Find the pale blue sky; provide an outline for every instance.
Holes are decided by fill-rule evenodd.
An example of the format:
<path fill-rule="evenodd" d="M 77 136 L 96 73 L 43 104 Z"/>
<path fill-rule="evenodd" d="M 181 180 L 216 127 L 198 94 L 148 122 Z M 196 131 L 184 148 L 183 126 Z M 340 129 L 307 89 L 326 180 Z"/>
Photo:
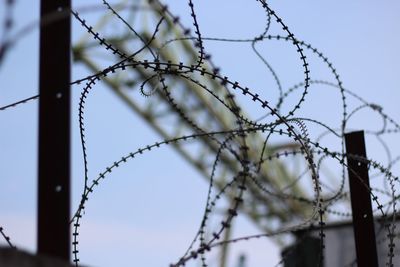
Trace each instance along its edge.
<path fill-rule="evenodd" d="M 81 262 L 92 266 L 166 266 L 180 256 L 196 231 L 200 221 L 208 184 L 170 148 L 163 148 L 158 151 L 149 153 L 118 170 L 100 187 L 88 204 L 81 231 Z M 312 44 L 332 60 L 346 87 L 369 101 L 380 104 L 389 115 L 399 120 L 400 53 L 398 49 L 400 29 L 400 2 L 396 1 L 312 1 L 273 1 L 269 4 L 283 19 L 297 38 Z M 35 251 L 37 102 L 32 102 L 0 113 L 0 223 L 17 246 L 31 251 Z M 87 124 L 89 163 L 92 176 L 123 155 L 140 147 L 160 140 L 138 117 L 129 110 L 110 92 L 100 86 L 88 101 Z M 250 38 L 262 32 L 266 17 L 256 1 L 228 1 L 202 0 L 195 3 L 203 37 Z M 38 32 L 37 27 L 19 40 L 7 56 L 0 69 L 0 106 L 37 94 Z M 205 47 L 212 55 L 224 74 L 251 88 L 263 88 L 265 80 L 270 80 L 268 73 L 251 52 L 250 46 L 210 42 L 206 41 Z M 235 267 L 234 261 L 240 252 L 248 253 L 248 267 L 273 266 L 279 258 L 279 248 L 266 241 L 257 241 L 246 244 L 239 244 L 234 247 L 229 267 Z M 83 173 L 77 123 L 77 101 L 81 87 L 74 85 L 73 102 L 73 207 L 76 208 L 81 191 Z M 285 89 L 302 80 L 300 76 L 292 75 L 291 63 L 293 54 L 274 53 L 275 46 L 260 48 L 281 75 Z M 316 94 L 316 100 L 305 107 L 304 113 L 333 123 L 341 114 L 332 106 L 326 114 L 320 111 L 323 106 L 330 105 L 331 100 L 324 93 Z M 16 31 L 38 19 L 39 1 L 16 1 Z M 168 1 L 169 8 L 182 16 L 184 22 L 190 26 L 186 1 Z M 245 218 L 240 218 L 235 231 L 235 236 L 257 233 L 256 229 Z M 329 73 L 318 65 L 311 69 L 311 78 L 333 80 Z M 366 114 L 355 127 L 368 127 L 379 121 L 372 121 Z M 74 67 L 74 79 L 86 75 L 81 67 Z M 75 40 L 83 34 L 73 19 Z M 245 67 L 250 63 L 259 67 L 256 72 Z M 276 93 L 271 91 L 270 102 L 276 101 Z M 90 1 L 73 1 L 76 7 Z M 398 144 L 393 143 L 394 155 L 398 154 Z M 4 18 L 3 8 L 1 4 L 0 21 Z M 89 3 L 102 3 L 94 0 Z"/>

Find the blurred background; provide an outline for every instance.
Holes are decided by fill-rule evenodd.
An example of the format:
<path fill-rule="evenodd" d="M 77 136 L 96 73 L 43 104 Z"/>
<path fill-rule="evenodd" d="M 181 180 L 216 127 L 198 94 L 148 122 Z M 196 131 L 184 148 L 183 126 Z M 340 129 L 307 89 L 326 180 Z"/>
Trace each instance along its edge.
<path fill-rule="evenodd" d="M 90 266 L 165 266 L 179 259 L 186 250 L 199 228 L 206 202 L 211 167 L 215 157 L 215 148 L 203 141 L 195 141 L 176 146 L 165 146 L 144 154 L 112 172 L 95 191 L 87 203 L 80 233 L 80 261 Z M 296 38 L 310 44 L 328 57 L 339 75 L 344 87 L 398 121 L 399 75 L 400 54 L 398 50 L 399 17 L 400 3 L 393 1 L 383 4 L 372 1 L 340 1 L 330 3 L 318 1 L 269 1 L 269 5 L 282 19 Z M 275 39 L 258 42 L 253 46 L 263 58 L 257 55 L 250 42 L 228 42 L 211 39 L 251 40 L 263 33 L 268 22 L 268 17 L 258 1 L 204 1 L 194 1 L 196 13 L 206 52 L 222 75 L 251 89 L 273 105 L 278 104 L 282 92 L 304 81 L 302 62 L 290 42 Z M 146 98 L 138 89 L 147 73 L 121 72 L 104 79 L 95 86 L 86 102 L 85 120 L 90 181 L 124 155 L 162 140 L 193 133 L 193 129 L 181 121 L 158 92 Z M 37 118 L 38 102 L 33 101 L 0 112 L 0 224 L 18 248 L 34 252 L 36 248 Z M 16 41 L 4 57 L 0 66 L 0 106 L 38 94 L 38 36 L 39 1 L 14 1 L 12 9 L 8 10 L 4 1 L 1 5 L 0 22 L 11 13 L 14 24 L 7 37 Z M 233 238 L 275 231 L 303 221 L 311 207 L 287 201 L 280 201 L 264 196 L 246 195 L 246 204 L 233 224 L 228 237 Z M 209 266 L 249 267 L 274 266 L 280 262 L 282 248 L 293 242 L 293 236 L 286 234 L 277 237 L 238 242 L 228 248 L 214 249 L 208 257 Z M 180 80 L 169 80 L 174 97 L 198 124 L 210 131 L 231 128 L 235 119 L 210 96 Z M 143 46 L 130 29 L 114 16 L 101 1 L 73 1 L 74 9 L 98 32 L 122 51 L 131 53 Z M 83 78 L 118 61 L 117 57 L 99 45 L 73 17 L 73 70 L 72 81 Z M 338 88 L 314 82 L 296 117 L 313 119 L 322 122 L 339 133 L 343 115 L 341 97 Z M 382 128 L 383 121 L 376 111 L 368 108 L 359 111 L 347 121 L 347 130 L 367 130 L 367 155 L 386 166 L 399 154 L 395 134 L 378 137 L 372 133 Z M 313 197 L 313 184 L 308 175 L 295 184 L 291 183 L 307 168 L 303 158 L 289 157 L 271 161 L 263 170 L 267 181 L 282 189 L 290 185 L 288 193 Z M 157 1 L 114 1 L 110 3 L 137 32 L 148 39 L 158 22 Z M 72 85 L 72 186 L 72 213 L 77 209 L 82 192 L 84 179 L 78 119 L 78 103 L 84 84 Z M 172 42 L 163 50 L 162 59 L 177 62 L 191 62 L 197 51 L 191 40 Z M 335 77 L 322 59 L 310 50 L 305 50 L 312 80 L 336 83 Z M 311 140 L 318 140 L 331 151 L 341 152 L 341 139 L 331 134 L 323 135 L 325 128 L 306 121 Z M 341 164 L 327 159 L 320 171 L 326 187 L 335 191 L 341 184 Z M 248 99 L 238 95 L 236 99 L 249 118 L 267 123 L 273 121 L 270 115 Z M 165 1 L 170 12 L 179 17 L 182 24 L 194 32 L 189 7 L 185 1 Z M 183 36 L 180 25 L 164 23 L 153 45 L 158 48 L 162 42 Z M 349 220 L 350 205 L 346 199 L 331 208 L 341 214 L 328 214 L 329 223 Z M 267 141 L 271 151 L 284 151 L 297 145 L 290 138 L 277 135 Z M 301 87 L 286 97 L 280 111 L 287 114 L 302 96 Z M 222 185 L 228 181 L 235 164 L 228 160 L 218 170 L 216 178 Z M 228 196 L 218 204 L 210 224 L 212 228 L 219 223 L 229 202 Z M 272 19 L 268 34 L 286 36 L 281 27 Z M 348 109 L 353 110 L 363 103 L 347 93 Z M 377 174 L 371 185 L 386 191 L 387 185 Z M 259 148 L 265 135 L 253 137 L 252 147 Z M 158 85 L 150 83 L 143 90 L 151 92 Z M 142 59 L 153 59 L 147 51 L 138 56 Z M 219 87 L 211 81 L 205 82 L 218 93 Z M 279 85 L 268 67 L 272 68 L 279 80 Z M 398 174 L 398 165 L 394 164 L 392 171 Z M 200 266 L 199 262 L 189 262 L 189 266 Z"/>

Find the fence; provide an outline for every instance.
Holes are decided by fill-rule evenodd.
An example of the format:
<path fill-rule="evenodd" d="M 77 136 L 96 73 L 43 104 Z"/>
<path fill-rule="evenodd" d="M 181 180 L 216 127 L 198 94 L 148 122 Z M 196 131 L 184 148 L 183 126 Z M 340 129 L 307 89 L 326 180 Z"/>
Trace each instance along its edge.
<path fill-rule="evenodd" d="M 73 261 L 79 266 L 80 227 L 85 224 L 84 216 L 93 194 L 115 170 L 121 169 L 144 155 L 155 153 L 165 146 L 171 146 L 198 170 L 208 181 L 203 213 L 194 237 L 188 237 L 188 250 L 170 265 L 177 266 L 199 262 L 206 266 L 211 253 L 220 250 L 221 266 L 225 265 L 228 248 L 238 243 L 264 238 L 272 238 L 281 243 L 291 232 L 306 229 L 315 224 L 320 225 L 320 249 L 324 248 L 324 224 L 334 216 L 346 217 L 350 215 L 348 207 L 349 195 L 346 186 L 346 157 L 365 164 L 375 179 L 383 182 L 364 188 L 373 199 L 374 213 L 382 216 L 387 222 L 387 264 L 394 264 L 395 255 L 391 252 L 397 238 L 393 223 L 397 215 L 396 207 L 398 179 L 393 170 L 400 157 L 393 157 L 391 147 L 387 147 L 388 162 L 381 163 L 373 159 L 345 153 L 344 134 L 352 129 L 348 126 L 358 114 L 367 110 L 382 119 L 384 127 L 366 131 L 369 136 L 377 138 L 385 149 L 385 135 L 398 133 L 399 125 L 378 104 L 371 104 L 344 87 L 337 70 L 327 57 L 311 45 L 297 38 L 284 19 L 264 1 L 254 1 L 266 17 L 263 33 L 244 39 L 234 39 L 203 36 L 195 2 L 188 1 L 192 27 L 187 26 L 165 5 L 158 1 L 149 1 L 134 5 L 123 4 L 114 6 L 104 1 L 105 12 L 110 14 L 106 19 L 115 19 L 124 31 L 106 36 L 110 29 L 94 27 L 85 20 L 85 13 L 79 10 L 58 9 L 43 18 L 41 28 L 47 30 L 70 15 L 90 37 L 74 46 L 74 59 L 82 63 L 93 72 L 86 77 L 79 77 L 70 83 L 71 88 L 81 88 L 77 120 L 81 142 L 84 183 L 80 199 L 72 204 L 75 209 L 71 219 Z M 147 144 L 118 158 L 109 159 L 113 164 L 104 167 L 98 176 L 89 175 L 89 156 L 87 130 L 90 126 L 86 119 L 87 105 L 95 89 L 102 82 L 149 123 L 163 137 L 158 142 Z M 254 88 L 225 75 L 207 51 L 206 42 L 222 42 L 227 44 L 246 44 L 258 59 L 269 78 L 268 88 Z M 302 115 L 314 93 L 314 87 L 327 87 L 338 96 L 340 112 L 336 116 L 338 122 L 325 121 L 319 112 L 310 116 Z M 266 58 L 267 52 L 258 48 L 261 44 L 274 42 L 292 53 L 293 60 L 284 76 L 278 72 Z M 232 238 L 230 229 L 238 215 L 247 215 L 262 231 L 258 234 Z M 127 11 L 135 15 L 145 14 L 153 19 L 148 26 L 151 30 L 138 31 L 134 23 L 127 20 Z M 311 79 L 313 71 L 311 63 L 320 64 L 334 77 L 333 81 Z M 9 114 L 21 104 L 38 99 L 45 101 L 45 92 L 1 107 L 3 114 Z M 6 37 L 1 44 L 1 60 L 5 62 L 16 39 Z M 340 173 L 333 182 L 322 172 L 327 161 L 330 168 Z M 286 90 L 283 89 L 283 81 L 290 80 L 292 75 L 297 78 L 301 76 L 301 82 Z M 58 191 L 56 182 L 49 187 L 56 196 L 67 188 L 63 185 Z M 108 57 L 104 60 L 89 54 L 100 50 Z M 55 168 L 57 162 L 48 155 L 44 162 Z M 8 244 L 14 246 L 3 228 L 1 232 Z M 48 217 L 46 211 L 43 221 L 61 218 L 56 215 Z M 257 64 L 240 66 L 256 71 Z M 304 170 L 290 167 L 295 160 Z M 328 113 L 329 100 L 320 108 Z M 66 131 L 56 127 L 49 127 L 45 124 L 44 129 Z M 4 33 L 8 33 L 11 23 L 5 23 Z M 11 0 L 6 6 L 10 11 L 14 7 Z M 43 70 L 43 79 L 47 80 L 48 70 Z M 65 230 L 54 233 L 70 236 Z M 276 104 L 271 99 L 270 94 L 276 95 Z M 143 97 L 137 101 L 139 91 Z M 58 134 L 54 143 L 60 142 Z M 49 203 L 47 195 L 43 204 Z M 48 247 L 54 250 L 55 244 Z M 44 37 L 42 42 L 50 41 Z M 241 54 L 234 54 L 235 59 Z M 83 11 L 95 9 L 91 7 Z"/>

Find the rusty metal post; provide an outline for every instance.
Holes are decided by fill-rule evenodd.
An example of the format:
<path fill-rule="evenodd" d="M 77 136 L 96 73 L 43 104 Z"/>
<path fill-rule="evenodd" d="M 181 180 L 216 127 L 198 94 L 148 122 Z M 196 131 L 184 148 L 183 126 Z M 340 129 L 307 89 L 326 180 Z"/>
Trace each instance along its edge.
<path fill-rule="evenodd" d="M 348 155 L 347 159 L 350 191 L 351 203 L 352 207 L 353 225 L 356 249 L 357 261 L 357 267 L 378 267 L 378 262 L 374 224 L 369 186 L 369 181 L 368 168 L 366 163 L 350 157 Z M 364 158 L 366 158 L 366 150 L 363 130 L 346 134 L 345 133 L 346 153 Z"/>
<path fill-rule="evenodd" d="M 70 9 L 71 5 L 70 0 L 41 0 L 40 59 L 39 87 L 40 92 L 39 109 L 39 141 L 38 190 L 38 232 L 37 243 L 38 253 L 60 258 L 69 261 L 70 257 L 70 227 L 69 223 L 70 217 L 70 64 L 71 42 Z M 58 14 L 51 22 L 45 22 L 46 16 Z"/>

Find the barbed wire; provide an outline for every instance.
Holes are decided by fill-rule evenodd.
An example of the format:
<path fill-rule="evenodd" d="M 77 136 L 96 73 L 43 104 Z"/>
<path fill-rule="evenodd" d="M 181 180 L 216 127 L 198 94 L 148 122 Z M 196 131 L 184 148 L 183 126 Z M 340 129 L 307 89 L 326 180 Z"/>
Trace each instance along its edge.
<path fill-rule="evenodd" d="M 251 38 L 235 39 L 206 36 L 202 33 L 195 4 L 192 0 L 187 1 L 193 29 L 186 27 L 179 17 L 173 14 L 169 7 L 157 0 L 149 0 L 143 5 L 135 5 L 134 12 L 149 11 L 157 19 L 149 38 L 135 27 L 119 13 L 126 5 L 115 6 L 104 0 L 103 5 L 129 32 L 140 44 L 139 48 L 129 54 L 112 42 L 104 33 L 90 25 L 78 11 L 68 10 L 93 41 L 107 53 L 116 58 L 112 65 L 71 82 L 71 86 L 84 83 L 78 105 L 78 122 L 84 170 L 82 194 L 71 221 L 72 229 L 72 253 L 75 266 L 80 266 L 79 244 L 80 229 L 88 202 L 102 181 L 116 169 L 124 166 L 129 162 L 161 147 L 208 140 L 214 147 L 212 164 L 209 169 L 208 186 L 204 208 L 198 229 L 185 251 L 171 266 L 183 266 L 189 262 L 197 260 L 204 267 L 208 266 L 208 254 L 215 249 L 241 242 L 286 235 L 298 231 L 317 229 L 319 242 L 318 263 L 323 265 L 326 239 L 325 228 L 330 215 L 345 218 L 352 216 L 351 212 L 340 208 L 340 204 L 349 200 L 349 194 L 346 190 L 346 170 L 353 173 L 370 195 L 374 206 L 373 212 L 382 218 L 383 226 L 379 231 L 386 231 L 386 238 L 381 239 L 378 243 L 386 242 L 388 251 L 386 261 L 388 266 L 394 266 L 397 212 L 397 202 L 400 197 L 396 190 L 400 185 L 399 178 L 391 171 L 400 160 L 400 156 L 393 157 L 391 149 L 382 138 L 386 135 L 399 133 L 400 125 L 377 104 L 368 102 L 343 86 L 343 82 L 330 59 L 313 46 L 297 38 L 284 21 L 264 0 L 255 0 L 266 16 L 263 32 Z M 182 124 L 191 129 L 191 133 L 177 136 L 147 145 L 123 156 L 108 166 L 90 182 L 89 161 L 86 131 L 85 115 L 86 102 L 99 81 L 127 71 L 144 74 L 137 81 L 138 89 L 147 100 L 157 96 L 163 97 Z M 225 76 L 213 61 L 204 41 L 250 44 L 250 48 L 274 81 L 279 96 L 275 106 L 256 90 Z M 258 234 L 232 238 L 225 234 L 239 215 L 245 212 L 245 205 L 251 205 L 251 199 L 261 197 L 278 200 L 282 203 L 295 202 L 305 210 L 304 214 L 298 214 L 289 208 L 287 212 L 300 221 L 295 225 L 281 224 L 275 229 Z M 364 132 L 370 136 L 376 137 L 384 149 L 388 159 L 386 165 L 373 159 L 345 153 L 344 135 L 348 128 L 349 120 L 364 110 L 374 111 L 382 120 L 382 128 Z M 191 117 L 189 109 L 177 97 L 176 88 L 171 87 L 172 81 L 182 81 L 193 86 L 212 99 L 233 120 L 228 129 L 216 130 L 206 128 Z M 288 42 L 296 53 L 304 80 L 285 90 L 282 83 L 284 79 L 256 46 L 270 41 Z M 298 114 L 306 104 L 307 96 L 312 93 L 311 85 L 328 87 L 340 92 L 340 126 L 332 126 L 327 122 Z M 262 172 L 276 161 L 285 162 L 292 161 L 297 158 L 301 159 L 304 170 L 295 174 L 287 185 L 277 186 Z M 387 188 L 369 187 L 354 170 L 347 165 L 345 159 L 355 159 L 360 163 L 366 164 L 371 171 L 385 183 Z M 175 47 L 190 40 L 190 48 L 196 52 L 192 62 L 186 63 L 182 60 L 166 59 L 162 52 Z M 312 56 L 325 65 L 335 82 L 316 79 L 312 80 L 310 62 Z M 334 187 L 321 178 L 323 166 L 329 159 L 341 169 L 340 178 L 336 180 Z M 222 168 L 225 158 L 229 158 L 236 164 L 229 174 L 229 179 L 218 185 L 218 170 Z M 262 110 L 255 120 L 243 110 L 238 96 Z M 270 152 L 269 146 L 274 138 L 284 138 L 294 146 Z M 217 214 L 216 208 L 224 197 L 229 203 L 216 227 L 210 218 Z M 0 112 L 39 99 L 38 94 L 1 107 Z M 303 195 L 291 190 L 305 181 L 311 181 L 310 195 Z M 15 43 L 16 38 L 11 42 L 3 38 L 0 43 L 0 64 L 9 45 Z M 340 148 L 336 151 L 321 142 L 328 136 L 339 142 Z M 282 108 L 291 95 L 299 91 L 299 96 L 285 113 Z M 51 23 L 63 17 L 66 13 L 52 16 L 40 24 Z M 257 134 L 262 136 L 262 141 L 255 148 L 251 139 Z M 1 234 L 10 247 L 14 247 L 9 238 L 0 226 Z M 270 34 L 272 23 L 283 33 L 274 35 Z M 164 30 L 170 27 L 177 33 L 171 38 Z M 289 250 L 276 266 L 282 263 L 292 254 Z M 360 104 L 350 109 L 349 100 L 356 100 Z M 315 139 L 313 130 L 316 126 L 322 129 Z M 6 20 L 8 25 L 12 25 L 12 14 Z M 12 8 L 14 1 L 8 1 L 8 8 Z M 8 33 L 10 26 L 6 26 L 2 32 Z"/>
<path fill-rule="evenodd" d="M 16 248 L 11 241 L 10 237 L 6 235 L 6 233 L 4 231 L 3 227 L 0 227 L 0 232 L 4 239 L 7 243 L 9 246 L 10 247 L 16 249 Z"/>

